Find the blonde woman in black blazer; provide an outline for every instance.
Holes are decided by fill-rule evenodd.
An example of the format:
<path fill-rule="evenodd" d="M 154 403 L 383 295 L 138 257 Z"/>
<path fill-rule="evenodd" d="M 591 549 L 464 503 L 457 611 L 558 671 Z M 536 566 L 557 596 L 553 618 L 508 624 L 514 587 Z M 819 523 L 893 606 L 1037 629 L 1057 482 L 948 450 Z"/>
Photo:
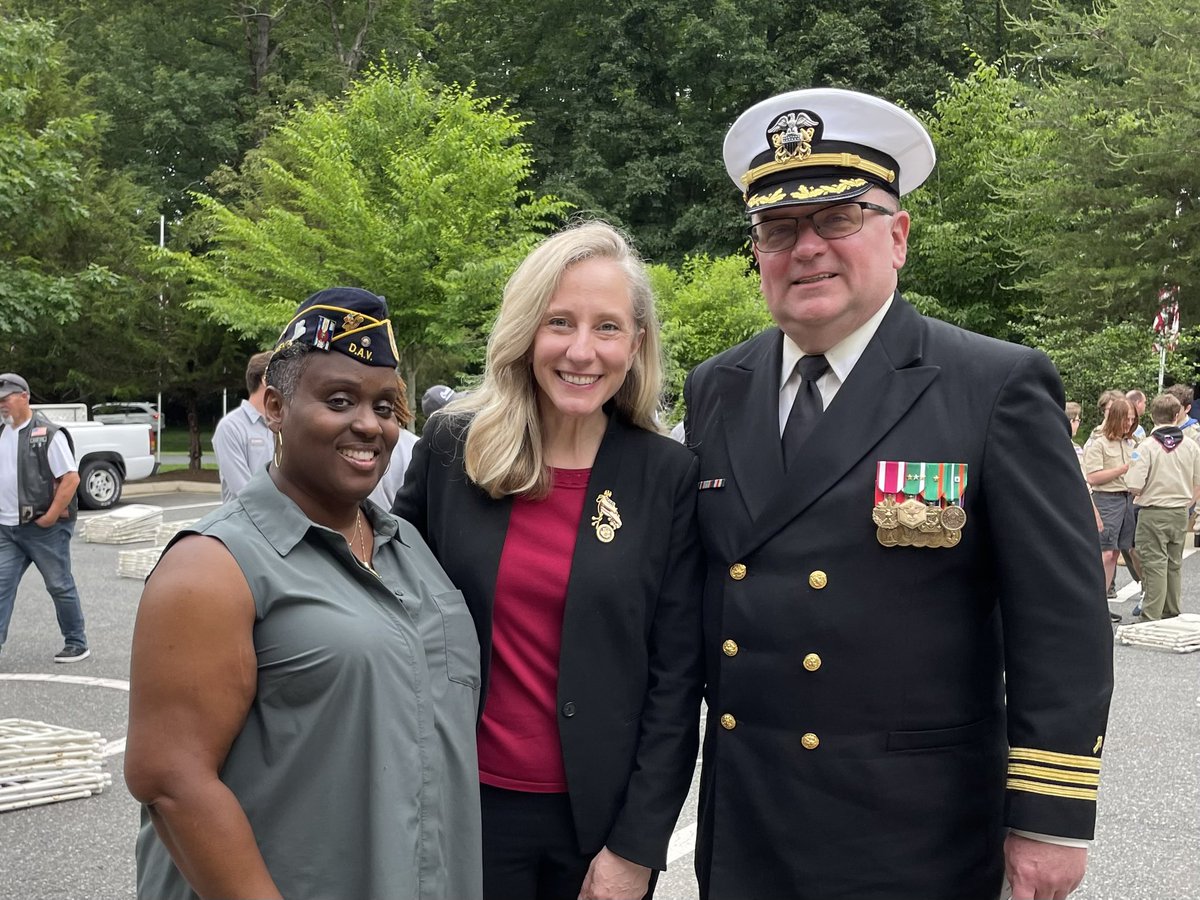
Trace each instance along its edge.
<path fill-rule="evenodd" d="M 667 846 L 695 767 L 702 674 L 700 602 L 703 567 L 694 519 L 698 464 L 690 450 L 660 434 L 654 418 L 661 384 L 657 322 L 645 269 L 620 233 L 595 221 L 566 230 L 540 243 L 510 279 L 489 345 L 482 385 L 429 420 L 393 510 L 416 525 L 466 600 L 479 632 L 485 692 L 491 679 L 491 706 L 485 698 L 480 727 L 485 897 L 495 900 L 634 900 L 652 895 L 655 870 L 665 869 Z M 544 759 L 559 775 L 532 787 L 491 770 Z M 524 624 L 545 639 L 521 645 Z M 541 736 L 532 748 L 520 740 L 526 729 Z M 542 678 L 529 676 L 543 655 Z"/>

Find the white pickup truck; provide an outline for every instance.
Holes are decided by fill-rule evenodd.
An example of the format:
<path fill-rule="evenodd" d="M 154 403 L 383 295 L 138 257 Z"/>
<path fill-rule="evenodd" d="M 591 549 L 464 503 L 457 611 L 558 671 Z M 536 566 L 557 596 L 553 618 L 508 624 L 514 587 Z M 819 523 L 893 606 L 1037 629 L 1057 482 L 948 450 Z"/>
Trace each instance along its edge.
<path fill-rule="evenodd" d="M 87 420 L 87 407 L 83 404 L 34 404 L 32 408 L 42 411 L 48 418 L 65 426 L 71 437 L 80 474 L 80 483 L 77 494 L 81 507 L 85 509 L 108 509 L 119 501 L 125 481 L 139 480 L 150 476 L 156 469 L 157 435 L 147 424 L 106 424 Z"/>

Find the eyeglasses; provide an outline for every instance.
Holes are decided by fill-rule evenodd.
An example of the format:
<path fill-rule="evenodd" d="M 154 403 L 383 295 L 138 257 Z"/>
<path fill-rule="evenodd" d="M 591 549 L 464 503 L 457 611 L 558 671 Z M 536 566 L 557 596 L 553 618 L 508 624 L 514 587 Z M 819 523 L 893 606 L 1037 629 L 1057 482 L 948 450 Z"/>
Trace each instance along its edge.
<path fill-rule="evenodd" d="M 753 244 L 760 252 L 773 253 L 791 249 L 798 239 L 800 223 L 807 221 L 818 236 L 826 240 L 834 240 L 848 237 L 861 231 L 864 223 L 863 210 L 870 210 L 889 216 L 894 215 L 894 211 L 871 202 L 853 201 L 823 208 L 807 216 L 774 218 L 762 221 L 750 227 L 749 232 Z"/>

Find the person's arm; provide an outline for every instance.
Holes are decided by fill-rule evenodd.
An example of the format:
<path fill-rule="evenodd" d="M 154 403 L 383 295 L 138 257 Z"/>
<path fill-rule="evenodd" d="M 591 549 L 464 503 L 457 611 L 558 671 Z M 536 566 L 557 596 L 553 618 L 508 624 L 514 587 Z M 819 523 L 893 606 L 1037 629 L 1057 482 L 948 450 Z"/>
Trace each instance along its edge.
<path fill-rule="evenodd" d="M 222 419 L 217 425 L 212 438 L 213 449 L 217 459 L 219 477 L 229 497 L 234 497 L 244 488 L 254 473 L 251 471 L 248 448 L 248 436 L 244 429 L 232 427 L 226 419 Z M 237 410 L 233 412 L 240 414 Z"/>
<path fill-rule="evenodd" d="M 1088 484 L 1094 486 L 1105 484 L 1121 476 L 1128 470 L 1129 466 L 1125 464 L 1107 468 L 1103 467 L 1104 456 L 1103 452 L 1106 441 L 1102 438 L 1097 438 L 1089 443 L 1085 448 L 1084 461 L 1083 466 Z"/>
<path fill-rule="evenodd" d="M 989 423 L 984 457 L 978 476 L 972 473 L 972 486 L 983 493 L 995 586 L 1003 627 L 1009 754 L 1005 823 L 1012 829 L 1050 836 L 1088 840 L 1093 837 L 1103 744 L 1112 686 L 1112 638 L 1093 514 L 1078 476 L 1077 461 L 1062 435 L 1062 389 L 1055 370 L 1045 355 L 1028 353 L 1014 364 L 998 394 Z M 1012 835 L 1005 844 L 1006 864 L 1020 897 L 1065 897 L 1081 875 L 1087 851 Z M 1048 537 L 1035 547 L 1010 536 L 1035 532 Z"/>
<path fill-rule="evenodd" d="M 651 869 L 666 868 L 666 853 L 672 831 L 690 785 L 697 755 L 700 705 L 703 683 L 703 653 L 701 611 L 704 572 L 703 558 L 695 516 L 696 490 L 699 462 L 693 459 L 680 473 L 674 489 L 668 564 L 663 574 L 649 638 L 649 689 L 643 705 L 638 746 L 630 782 L 604 849 L 592 861 L 581 898 L 641 898 Z"/>
<path fill-rule="evenodd" d="M 1141 495 L 1145 489 L 1149 476 L 1150 455 L 1152 451 L 1148 449 L 1141 449 L 1135 452 L 1135 458 L 1128 467 L 1128 472 L 1126 476 L 1126 487 L 1135 497 Z"/>
<path fill-rule="evenodd" d="M 131 794 L 146 807 L 158 835 L 182 874 L 199 897 L 223 900 L 278 900 L 282 897 L 266 867 L 243 808 L 218 775 L 230 748 L 243 726 L 256 691 L 257 668 L 253 634 L 256 608 L 244 576 L 221 542 L 202 536 L 187 536 L 171 547 L 146 583 L 135 623 L 131 661 L 129 725 L 125 759 L 125 778 Z"/>
<path fill-rule="evenodd" d="M 75 461 L 65 434 L 60 430 L 55 435 L 48 450 L 48 461 L 52 472 L 57 480 L 55 491 L 50 506 L 43 515 L 33 521 L 40 527 L 48 528 L 58 522 L 66 512 L 81 480 L 75 468 Z"/>

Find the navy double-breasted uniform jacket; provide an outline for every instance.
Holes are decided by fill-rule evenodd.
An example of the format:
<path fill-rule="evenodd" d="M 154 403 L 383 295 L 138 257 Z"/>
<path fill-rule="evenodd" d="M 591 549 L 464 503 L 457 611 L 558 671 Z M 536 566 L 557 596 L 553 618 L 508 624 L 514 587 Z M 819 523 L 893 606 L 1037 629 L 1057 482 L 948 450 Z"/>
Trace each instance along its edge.
<path fill-rule="evenodd" d="M 782 334 L 773 329 L 699 365 L 686 382 L 687 441 L 701 459 L 698 517 L 708 559 L 704 603 L 708 709 L 697 860 L 702 896 L 711 900 L 995 900 L 1003 878 L 1002 844 L 1007 828 L 1090 839 L 1112 680 L 1111 640 L 1094 518 L 1067 431 L 1061 383 L 1045 355 L 924 318 L 898 295 L 868 346 L 786 471 L 779 444 L 778 401 Z M 871 516 L 879 461 L 966 463 L 962 540 L 954 547 L 882 546 Z"/>

